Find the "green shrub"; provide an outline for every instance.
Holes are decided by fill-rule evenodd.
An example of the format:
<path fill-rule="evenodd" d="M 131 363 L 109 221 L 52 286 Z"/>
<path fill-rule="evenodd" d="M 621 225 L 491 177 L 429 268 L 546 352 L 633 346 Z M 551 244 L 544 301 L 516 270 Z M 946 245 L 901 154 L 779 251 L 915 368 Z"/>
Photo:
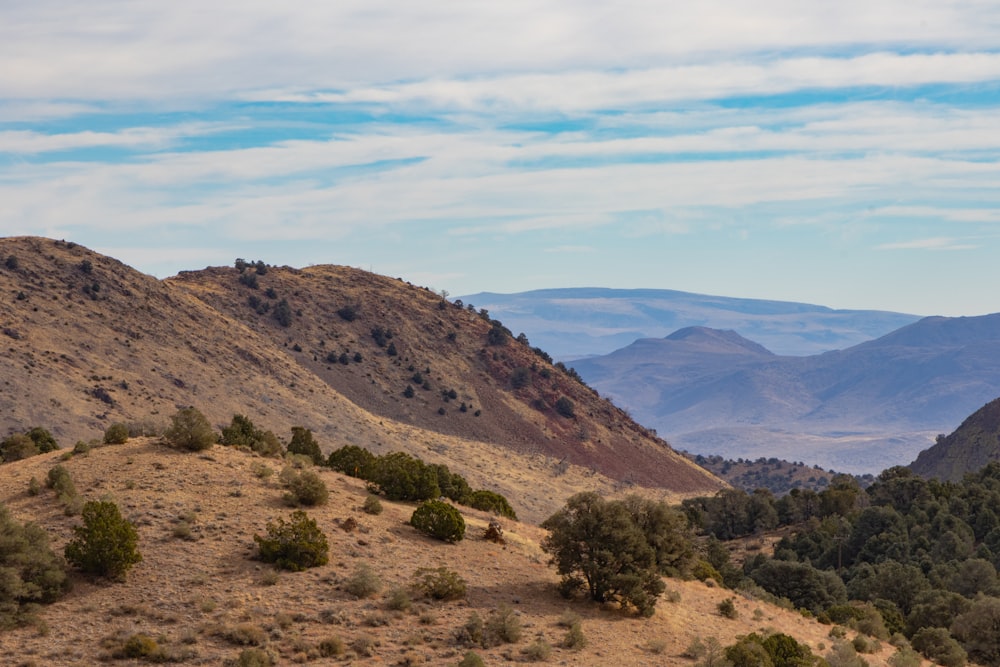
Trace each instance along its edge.
<path fill-rule="evenodd" d="M 291 506 L 296 507 L 301 505 L 310 506 L 316 506 L 326 504 L 329 494 L 327 487 L 317 473 L 311 470 L 305 470 L 297 472 L 291 468 L 287 468 L 282 472 L 281 477 L 288 490 L 284 498 L 285 502 Z"/>
<path fill-rule="evenodd" d="M 412 606 L 412 600 L 408 591 L 404 588 L 397 587 L 391 590 L 386 601 L 386 607 L 391 610 L 398 611 L 408 611 Z"/>
<path fill-rule="evenodd" d="M 566 418 L 573 418 L 575 415 L 575 406 L 572 400 L 564 396 L 558 399 L 555 404 L 554 407 L 557 413 Z"/>
<path fill-rule="evenodd" d="M 465 529 L 465 522 L 459 511 L 449 504 L 438 500 L 430 500 L 423 503 L 416 509 L 411 517 L 410 524 L 418 530 L 432 537 L 450 542 L 460 541 L 464 537 Z"/>
<path fill-rule="evenodd" d="M 141 633 L 137 633 L 128 637 L 119 649 L 113 652 L 113 657 L 120 659 L 144 659 L 153 662 L 162 662 L 166 661 L 167 655 L 164 649 L 158 644 L 156 640 L 148 635 Z"/>
<path fill-rule="evenodd" d="M 352 574 L 346 581 L 344 585 L 344 589 L 351 594 L 358 598 L 367 598 L 373 596 L 381 590 L 382 584 L 381 580 L 377 573 L 366 563 L 359 563 Z"/>
<path fill-rule="evenodd" d="M 246 447 L 263 456 L 272 457 L 280 456 L 284 450 L 277 437 L 271 431 L 259 430 L 247 416 L 237 414 L 233 416 L 230 425 L 222 429 L 220 443 L 229 446 L 239 446 Z"/>
<path fill-rule="evenodd" d="M 58 464 L 50 469 L 47 475 L 46 484 L 47 487 L 54 490 L 60 499 L 76 497 L 77 493 L 74 483 L 68 470 L 62 464 Z"/>
<path fill-rule="evenodd" d="M 138 534 L 133 524 L 121 516 L 118 506 L 111 501 L 91 501 L 84 504 L 82 511 L 83 525 L 74 527 L 74 538 L 65 546 L 65 554 L 67 561 L 84 572 L 92 575 L 120 579 L 136 564 L 142 561 L 142 555 L 137 551 Z"/>
<path fill-rule="evenodd" d="M 2 578 L 0 589 L 0 628 L 21 624 L 27 620 L 34 604 L 52 602 L 64 594 L 70 586 L 62 559 L 50 549 L 47 533 L 34 523 L 21 524 L 13 519 L 5 505 L 0 504 L 0 533 L 2 540 L 0 551 L 0 571 Z"/>
<path fill-rule="evenodd" d="M 463 657 L 462 660 L 457 663 L 457 667 L 485 667 L 485 663 L 479 655 L 472 651 L 468 651 Z"/>
<path fill-rule="evenodd" d="M 37 477 L 33 476 L 29 479 L 28 488 L 28 492 L 27 490 L 29 496 L 37 496 L 41 491 L 42 486 Z"/>
<path fill-rule="evenodd" d="M 287 448 L 287 452 L 305 455 L 312 459 L 314 465 L 321 465 L 326 461 L 318 444 L 315 440 L 310 429 L 298 426 L 292 427 L 292 437 Z"/>
<path fill-rule="evenodd" d="M 129 435 L 128 427 L 123 423 L 114 423 L 109 426 L 105 432 L 103 440 L 104 444 L 122 444 L 128 441 Z"/>
<path fill-rule="evenodd" d="M 377 496 L 373 495 L 368 495 L 365 500 L 362 508 L 364 512 L 373 515 L 380 515 L 383 511 L 383 507 Z"/>
<path fill-rule="evenodd" d="M 513 520 L 517 520 L 516 512 L 512 508 L 508 500 L 502 494 L 487 490 L 477 490 L 470 495 L 464 504 L 479 510 L 490 511 L 502 516 Z"/>
<path fill-rule="evenodd" d="M 40 452 L 35 442 L 27 434 L 14 434 L 4 439 L 0 444 L 0 456 L 2 456 L 4 462 L 9 462 L 24 459 L 39 454 Z"/>
<path fill-rule="evenodd" d="M 736 619 L 739 615 L 734 603 L 734 599 L 730 597 L 717 604 L 717 609 L 722 616 L 728 619 Z"/>
<path fill-rule="evenodd" d="M 371 482 L 371 486 L 391 500 L 414 501 L 421 501 L 439 497 L 441 492 L 437 479 L 436 471 L 418 459 L 403 452 L 393 452 L 376 458 L 370 468 L 370 472 L 366 479 Z"/>
<path fill-rule="evenodd" d="M 276 658 L 269 652 L 263 649 L 257 648 L 247 648 L 242 650 L 238 657 L 235 661 L 228 660 L 223 663 L 227 667 L 272 667 L 277 664 Z"/>
<path fill-rule="evenodd" d="M 464 598 L 466 594 L 466 582 L 457 573 L 442 566 L 437 568 L 420 568 L 414 573 L 411 588 L 418 594 L 438 600 L 455 600 Z"/>
<path fill-rule="evenodd" d="M 44 428 L 36 426 L 30 429 L 26 434 L 37 446 L 39 453 L 46 453 L 52 451 L 58 450 L 59 446 L 50 432 Z"/>
<path fill-rule="evenodd" d="M 961 667 L 966 664 L 967 654 L 960 644 L 954 639 L 945 628 L 925 627 L 917 631 L 911 638 L 912 647 L 928 659 L 945 667 Z"/>
<path fill-rule="evenodd" d="M 167 444 L 175 448 L 193 451 L 207 450 L 216 442 L 216 435 L 206 417 L 194 407 L 180 409 L 171 419 L 171 425 L 164 434 Z"/>
<path fill-rule="evenodd" d="M 355 445 L 346 445 L 330 453 L 326 464 L 335 470 L 353 477 L 368 480 L 376 459 L 375 455 L 366 449 Z"/>
<path fill-rule="evenodd" d="M 274 564 L 283 569 L 298 571 L 326 564 L 329 557 L 329 549 L 326 537 L 318 527 L 315 520 L 309 518 L 304 511 L 298 510 L 292 513 L 290 521 L 286 522 L 280 517 L 276 523 L 268 522 L 266 528 L 268 534 L 264 537 L 254 534 L 254 540 L 258 546 L 260 560 Z"/>
<path fill-rule="evenodd" d="M 321 657 L 337 657 L 345 654 L 345 646 L 343 640 L 335 636 L 331 636 L 320 641 L 317 647 L 318 652 Z"/>
<path fill-rule="evenodd" d="M 467 504 L 467 500 L 473 492 L 466 479 L 458 473 L 451 473 L 447 466 L 442 464 L 432 464 L 428 466 L 435 474 L 441 495 L 454 501 L 461 504 Z"/>

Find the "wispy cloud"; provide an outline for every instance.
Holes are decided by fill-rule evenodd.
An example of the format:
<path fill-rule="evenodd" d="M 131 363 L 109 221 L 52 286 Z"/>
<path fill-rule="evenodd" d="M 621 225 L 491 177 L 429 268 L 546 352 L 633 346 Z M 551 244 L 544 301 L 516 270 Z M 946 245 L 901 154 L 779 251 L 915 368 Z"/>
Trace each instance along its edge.
<path fill-rule="evenodd" d="M 944 237 L 939 237 L 935 238 L 926 238 L 892 243 L 880 244 L 876 249 L 883 250 L 968 250 L 977 249 L 978 245 L 965 242 L 952 238 Z"/>

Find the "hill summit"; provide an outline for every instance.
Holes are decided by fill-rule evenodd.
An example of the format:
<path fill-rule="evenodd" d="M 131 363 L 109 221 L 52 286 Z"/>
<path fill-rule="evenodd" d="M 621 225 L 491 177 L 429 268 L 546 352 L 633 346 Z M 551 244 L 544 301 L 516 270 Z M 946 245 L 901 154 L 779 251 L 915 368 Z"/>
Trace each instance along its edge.
<path fill-rule="evenodd" d="M 312 430 L 326 452 L 346 444 L 363 445 L 376 453 L 403 450 L 458 466 L 459 471 L 502 481 L 512 467 L 561 466 L 550 478 L 571 466 L 618 483 L 639 484 L 681 494 L 710 493 L 724 484 L 682 457 L 566 369 L 488 316 L 407 282 L 341 266 L 275 267 L 260 261 L 236 260 L 234 267 L 213 267 L 159 280 L 74 243 L 33 237 L 0 238 L 0 329 L 6 350 L 0 362 L 5 381 L 0 388 L 0 432 L 9 433 L 43 425 L 61 441 L 96 438 L 113 422 L 164 422 L 179 408 L 195 405 L 220 427 L 237 414 L 246 414 L 259 426 L 283 435 L 295 424 Z M 523 488 L 501 488 L 512 496 L 537 494 L 538 483 L 525 480 Z M 539 500 L 539 513 L 555 505 Z"/>
<path fill-rule="evenodd" d="M 950 435 L 938 437 L 935 445 L 921 452 L 909 468 L 923 477 L 931 477 L 947 481 L 960 481 L 965 474 L 974 472 L 991 462 L 1000 460 L 1000 397 L 988 403 L 971 415 Z"/>

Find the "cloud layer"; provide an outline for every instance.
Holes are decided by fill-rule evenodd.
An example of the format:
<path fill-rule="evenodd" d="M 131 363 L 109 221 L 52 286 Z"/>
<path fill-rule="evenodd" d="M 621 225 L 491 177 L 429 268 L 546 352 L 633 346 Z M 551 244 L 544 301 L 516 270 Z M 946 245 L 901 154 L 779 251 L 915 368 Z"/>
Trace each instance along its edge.
<path fill-rule="evenodd" d="M 992 3 L 812 2 L 600 3 L 551 1 L 495 3 L 212 3 L 178 2 L 138 8 L 134 3 L 42 0 L 7 10 L 0 32 L 0 171 L 0 233 L 70 237 L 159 275 L 248 255 L 288 264 L 335 262 L 442 281 L 452 293 L 590 284 L 658 287 L 928 313 L 969 314 L 1000 310 L 994 289 L 1000 174 L 1000 53 L 994 47 L 1000 15 Z"/>

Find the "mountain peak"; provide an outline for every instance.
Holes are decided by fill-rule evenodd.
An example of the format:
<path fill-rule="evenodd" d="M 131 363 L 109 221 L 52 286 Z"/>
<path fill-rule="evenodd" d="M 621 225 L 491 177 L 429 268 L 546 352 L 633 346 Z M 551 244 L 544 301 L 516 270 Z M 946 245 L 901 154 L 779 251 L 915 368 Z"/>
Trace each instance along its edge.
<path fill-rule="evenodd" d="M 718 346 L 720 350 L 736 348 L 763 355 L 774 356 L 771 352 L 761 345 L 750 340 L 731 330 L 724 330 L 701 326 L 693 326 L 680 329 L 665 337 L 665 340 L 676 341 L 682 341 L 695 344 L 706 344 Z"/>

